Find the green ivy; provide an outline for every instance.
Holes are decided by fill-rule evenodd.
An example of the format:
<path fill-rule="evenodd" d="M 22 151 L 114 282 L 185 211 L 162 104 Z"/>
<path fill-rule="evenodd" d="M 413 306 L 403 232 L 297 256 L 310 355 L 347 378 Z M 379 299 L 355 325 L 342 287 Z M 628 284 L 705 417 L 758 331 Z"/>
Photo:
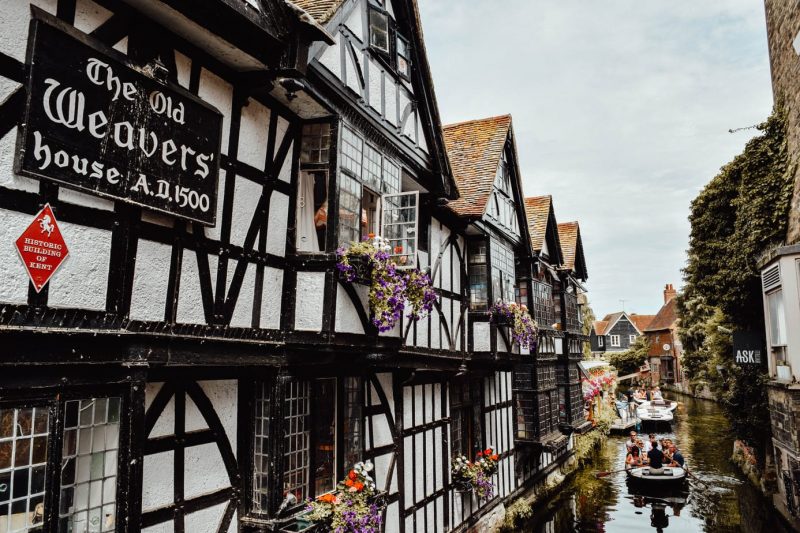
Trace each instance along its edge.
<path fill-rule="evenodd" d="M 733 330 L 754 330 L 763 334 L 764 318 L 757 260 L 765 251 L 781 243 L 786 235 L 794 172 L 788 164 L 785 115 L 779 105 L 766 122 L 760 125 L 761 134 L 748 142 L 743 152 L 722 168 L 693 201 L 689 218 L 691 227 L 687 266 L 684 270 L 685 286 L 677 306 L 680 323 L 679 333 L 683 346 L 683 368 L 692 382 L 707 382 L 720 401 L 736 435 L 763 451 L 769 432 L 769 418 L 765 385 L 768 380 L 765 368 L 742 368 L 732 363 L 731 336 Z"/>
<path fill-rule="evenodd" d="M 645 362 L 649 348 L 647 337 L 643 335 L 637 337 L 636 341 L 628 350 L 621 352 L 608 352 L 608 356 L 609 364 L 617 370 L 619 376 L 623 376 L 629 374 L 640 371 L 638 370 Z"/>

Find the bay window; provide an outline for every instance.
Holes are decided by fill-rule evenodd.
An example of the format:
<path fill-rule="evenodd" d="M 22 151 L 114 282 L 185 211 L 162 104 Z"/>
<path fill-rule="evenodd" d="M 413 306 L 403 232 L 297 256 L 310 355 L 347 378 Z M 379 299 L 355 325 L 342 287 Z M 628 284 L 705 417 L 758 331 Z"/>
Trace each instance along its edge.
<path fill-rule="evenodd" d="M 495 301 L 500 300 L 507 302 L 513 302 L 515 299 L 515 263 L 513 250 L 506 245 L 495 239 L 491 239 L 491 266 L 492 296 Z"/>
<path fill-rule="evenodd" d="M 362 410 L 363 391 L 360 377 L 341 378 L 295 379 L 281 384 L 257 383 L 254 392 L 253 471 L 252 488 L 252 510 L 259 515 L 271 515 L 288 496 L 299 505 L 306 500 L 334 490 L 338 479 L 356 462 L 361 460 L 363 447 Z M 282 434 L 282 443 L 275 442 Z"/>

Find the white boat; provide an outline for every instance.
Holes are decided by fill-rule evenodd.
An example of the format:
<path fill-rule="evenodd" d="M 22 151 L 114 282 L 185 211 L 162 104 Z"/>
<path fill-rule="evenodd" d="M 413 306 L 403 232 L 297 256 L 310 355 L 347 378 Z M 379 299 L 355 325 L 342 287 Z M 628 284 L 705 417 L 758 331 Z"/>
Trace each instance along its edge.
<path fill-rule="evenodd" d="M 685 469 L 680 467 L 664 467 L 661 473 L 651 473 L 649 467 L 643 466 L 626 470 L 629 479 L 642 482 L 654 486 L 660 486 L 680 482 L 686 479 L 687 473 Z"/>
<path fill-rule="evenodd" d="M 660 422 L 671 423 L 673 420 L 673 411 L 665 407 L 656 407 L 649 404 L 647 405 L 638 406 L 636 413 L 638 418 L 643 422 Z"/>
<path fill-rule="evenodd" d="M 648 401 L 644 400 L 637 403 L 639 408 L 652 407 L 666 409 L 671 412 L 675 411 L 678 405 L 677 401 L 662 400 L 658 400 Z"/>

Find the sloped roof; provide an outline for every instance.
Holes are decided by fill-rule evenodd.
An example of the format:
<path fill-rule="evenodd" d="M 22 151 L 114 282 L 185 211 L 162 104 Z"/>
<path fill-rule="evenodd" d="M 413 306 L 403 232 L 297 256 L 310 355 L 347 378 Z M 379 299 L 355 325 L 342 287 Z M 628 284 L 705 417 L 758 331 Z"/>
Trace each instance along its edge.
<path fill-rule="evenodd" d="M 528 223 L 532 247 L 535 252 L 540 252 L 543 248 L 546 236 L 547 225 L 552 204 L 552 196 L 548 195 L 525 198 L 524 202 Z"/>
<path fill-rule="evenodd" d="M 593 323 L 593 327 L 595 331 L 596 335 L 604 335 L 608 326 L 609 322 L 605 320 L 600 320 L 602 321 L 594 321 Z"/>
<path fill-rule="evenodd" d="M 504 115 L 447 125 L 443 127 L 445 145 L 453 174 L 460 194 L 460 198 L 447 204 L 459 215 L 479 217 L 483 215 L 493 189 L 493 185 L 511 125 L 511 115 Z"/>
<path fill-rule="evenodd" d="M 644 332 L 652 322 L 656 315 L 648 315 L 630 314 L 629 317 L 633 323 L 640 332 Z"/>
<path fill-rule="evenodd" d="M 676 305 L 676 298 L 671 298 L 667 303 L 663 305 L 654 318 L 648 325 L 644 331 L 658 331 L 669 330 L 673 327 L 677 320 Z"/>
<path fill-rule="evenodd" d="M 309 14 L 318 24 L 326 24 L 330 19 L 344 2 L 344 0 L 290 0 L 290 2 Z"/>
<path fill-rule="evenodd" d="M 564 266 L 570 270 L 574 270 L 577 251 L 578 231 L 578 222 L 566 222 L 558 224 L 558 231 L 562 249 L 562 253 L 564 260 Z"/>

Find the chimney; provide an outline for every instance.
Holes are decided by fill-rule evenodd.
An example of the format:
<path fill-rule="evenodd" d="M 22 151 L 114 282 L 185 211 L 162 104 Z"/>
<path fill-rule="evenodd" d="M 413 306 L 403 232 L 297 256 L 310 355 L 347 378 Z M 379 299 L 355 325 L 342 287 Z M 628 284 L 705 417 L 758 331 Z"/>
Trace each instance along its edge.
<path fill-rule="evenodd" d="M 674 289 L 672 284 L 666 284 L 663 292 L 664 300 L 665 305 L 667 303 L 677 295 L 677 291 Z"/>

